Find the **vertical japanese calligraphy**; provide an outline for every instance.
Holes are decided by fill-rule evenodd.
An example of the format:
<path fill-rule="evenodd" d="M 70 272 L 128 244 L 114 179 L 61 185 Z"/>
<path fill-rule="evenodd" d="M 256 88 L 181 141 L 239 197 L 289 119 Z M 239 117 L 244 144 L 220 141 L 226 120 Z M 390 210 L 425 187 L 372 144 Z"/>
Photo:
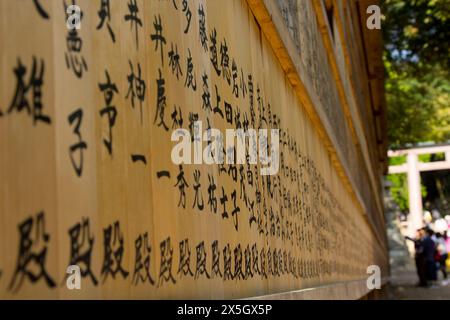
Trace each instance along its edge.
<path fill-rule="evenodd" d="M 7 20 L 0 27 L 0 36 L 4 41 L 0 55 L 4 72 L 0 81 L 0 176 L 5 187 L 0 190 L 0 250 L 0 296 L 10 298 L 60 297 L 65 298 L 238 298 L 289 291 L 364 278 L 368 264 L 386 264 L 383 248 L 338 174 L 326 145 L 280 65 L 279 61 L 245 0 L 216 1 L 196 0 L 95 0 L 16 1 L 0 0 L 0 15 Z M 279 145 L 279 169 L 275 175 L 260 175 L 265 164 L 254 161 L 252 155 L 257 147 L 250 136 L 235 134 L 229 147 L 213 134 L 227 129 L 245 132 L 276 129 L 280 136 L 258 136 L 263 153 L 269 154 L 275 138 Z M 172 161 L 173 145 L 172 135 L 177 129 L 184 134 L 176 137 L 190 145 L 187 154 L 181 155 L 195 161 L 178 164 Z M 79 292 L 66 289 L 67 266 L 79 265 L 83 290 Z M 81 28 L 68 30 L 63 22 L 72 3 L 82 8 Z M 15 21 L 4 13 L 13 10 L 31 12 Z M 220 163 L 201 161 L 206 158 L 216 159 L 220 154 L 226 155 Z M 330 100 L 328 91 L 321 89 L 321 100 Z M 16 44 L 22 38 L 30 39 L 28 44 Z M 241 160 L 238 155 L 242 145 L 245 151 Z M 33 26 L 30 34 L 21 26 Z M 299 30 L 301 40 L 309 32 Z M 314 67 L 320 72 L 320 63 L 314 61 Z"/>

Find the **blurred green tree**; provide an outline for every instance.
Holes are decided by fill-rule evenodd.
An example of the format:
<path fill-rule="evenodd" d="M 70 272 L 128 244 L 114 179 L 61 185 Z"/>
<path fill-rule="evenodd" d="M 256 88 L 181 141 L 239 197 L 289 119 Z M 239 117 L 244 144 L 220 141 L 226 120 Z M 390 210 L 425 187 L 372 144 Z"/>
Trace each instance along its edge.
<path fill-rule="evenodd" d="M 429 66 L 441 65 L 445 70 L 449 71 L 450 61 L 450 52 L 449 48 L 450 44 L 450 0 L 384 0 L 382 3 L 382 10 L 384 17 L 383 26 L 383 30 L 386 48 L 386 56 L 387 60 L 394 63 L 396 67 L 401 69 L 411 64 L 415 67 L 419 66 L 425 72 Z"/>
<path fill-rule="evenodd" d="M 388 136 L 390 148 L 399 148 L 415 145 L 422 142 L 440 143 L 450 141 L 450 0 L 382 0 L 383 23 L 382 27 L 385 46 L 384 55 L 384 60 L 386 72 L 386 94 L 388 113 Z M 387 178 L 392 182 L 391 194 L 403 212 L 408 210 L 407 182 L 405 175 L 391 175 Z M 427 184 L 438 186 L 437 190 L 436 199 L 442 199 L 450 192 L 438 187 L 449 185 L 448 181 L 440 181 L 450 176 L 430 173 L 427 180 Z M 390 159 L 391 164 L 397 164 L 395 160 Z M 423 197 L 428 194 L 423 189 Z M 431 192 L 428 197 L 435 193 Z"/>

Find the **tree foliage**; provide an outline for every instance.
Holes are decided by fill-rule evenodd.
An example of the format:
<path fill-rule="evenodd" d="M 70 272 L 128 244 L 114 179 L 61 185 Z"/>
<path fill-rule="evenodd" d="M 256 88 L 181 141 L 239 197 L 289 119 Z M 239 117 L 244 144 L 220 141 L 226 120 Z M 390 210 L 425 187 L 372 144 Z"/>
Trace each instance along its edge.
<path fill-rule="evenodd" d="M 426 141 L 442 142 L 450 139 L 450 0 L 384 0 L 383 5 L 383 33 L 385 45 L 384 58 L 387 78 L 386 83 L 386 90 L 388 109 L 388 134 L 390 145 L 396 147 Z"/>
<path fill-rule="evenodd" d="M 427 66 L 440 65 L 448 71 L 450 63 L 450 0 L 384 0 L 382 11 L 385 17 L 383 25 L 384 37 L 387 51 L 386 54 L 388 61 L 393 62 L 399 67 L 411 64 L 418 66 L 422 68 Z"/>
<path fill-rule="evenodd" d="M 386 72 L 386 96 L 388 112 L 388 140 L 391 148 L 407 147 L 422 142 L 440 143 L 450 141 L 450 0 L 383 0 L 382 5 L 382 11 L 384 18 L 382 27 L 385 46 L 384 55 L 384 60 Z M 399 206 L 405 212 L 408 208 L 407 179 L 404 175 L 391 175 L 387 178 L 392 182 L 391 193 Z M 436 185 L 437 192 L 426 192 L 422 189 L 423 197 L 427 196 L 429 202 L 434 200 L 430 197 L 435 194 L 435 199 L 442 199 L 444 194 L 449 194 L 441 186 L 450 185 L 449 181 L 444 181 L 448 175 L 439 175 L 439 173 L 429 173 L 427 185 Z M 397 160 L 391 160 L 393 165 Z M 434 178 L 429 176 L 435 174 Z"/>
<path fill-rule="evenodd" d="M 422 142 L 432 141 L 436 143 L 443 142 L 450 140 L 450 82 L 447 75 L 437 67 L 429 72 L 422 75 L 414 73 L 414 70 L 396 71 L 390 62 L 386 60 L 385 64 L 388 77 L 386 80 L 386 95 L 388 110 L 388 135 L 390 147 L 399 147 L 411 144 L 415 144 Z"/>

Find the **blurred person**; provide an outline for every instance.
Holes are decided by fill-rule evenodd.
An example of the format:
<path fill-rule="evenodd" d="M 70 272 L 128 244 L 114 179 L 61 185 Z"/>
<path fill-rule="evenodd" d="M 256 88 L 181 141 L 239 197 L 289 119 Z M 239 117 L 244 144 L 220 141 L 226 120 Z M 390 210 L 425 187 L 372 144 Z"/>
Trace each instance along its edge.
<path fill-rule="evenodd" d="M 448 225 L 446 220 L 442 218 L 441 218 L 437 220 L 436 220 L 434 224 L 434 231 L 442 234 L 448 230 Z"/>
<path fill-rule="evenodd" d="M 450 215 L 447 215 L 443 218 L 445 219 L 447 223 L 448 229 L 450 229 Z"/>
<path fill-rule="evenodd" d="M 413 238 L 406 236 L 405 239 L 409 240 L 414 242 L 415 254 L 415 261 L 417 274 L 419 279 L 419 283 L 417 285 L 421 287 L 426 287 L 428 283 L 427 284 L 426 269 L 426 265 L 423 250 L 423 246 L 424 230 L 422 229 L 417 229 L 415 238 Z"/>
<path fill-rule="evenodd" d="M 447 270 L 449 267 L 450 269 L 450 254 L 449 256 L 450 250 L 450 238 L 449 233 L 450 235 L 450 230 L 449 230 L 445 233 L 444 234 L 444 238 L 446 242 L 447 253 L 448 257 L 446 263 Z"/>
<path fill-rule="evenodd" d="M 425 261 L 426 268 L 426 272 L 427 286 L 430 287 L 436 287 L 437 275 L 437 271 L 435 259 L 436 248 L 435 241 L 433 241 L 433 237 L 435 237 L 434 232 L 431 228 L 425 228 L 425 235 L 422 240 L 423 248 L 423 253 Z"/>
<path fill-rule="evenodd" d="M 449 237 L 450 230 L 445 233 L 444 234 L 444 238 L 446 242 L 447 253 L 449 252 L 450 248 L 450 235 Z"/>
<path fill-rule="evenodd" d="M 436 209 L 432 209 L 431 212 L 432 217 L 435 221 L 436 220 L 440 219 L 441 216 L 438 210 Z"/>
<path fill-rule="evenodd" d="M 446 265 L 446 261 L 448 257 L 448 253 L 447 248 L 446 241 L 444 237 L 441 233 L 437 233 L 436 236 L 437 238 L 436 243 L 437 251 L 439 254 L 439 261 L 438 259 L 439 266 L 439 270 L 441 270 L 444 279 L 442 283 L 443 285 L 447 285 L 448 284 L 447 277 Z M 445 236 L 446 238 L 446 234 L 444 234 Z"/>
<path fill-rule="evenodd" d="M 423 218 L 425 222 L 427 225 L 431 223 L 433 219 L 432 216 L 431 212 L 427 210 L 425 210 L 424 213 L 424 218 Z"/>

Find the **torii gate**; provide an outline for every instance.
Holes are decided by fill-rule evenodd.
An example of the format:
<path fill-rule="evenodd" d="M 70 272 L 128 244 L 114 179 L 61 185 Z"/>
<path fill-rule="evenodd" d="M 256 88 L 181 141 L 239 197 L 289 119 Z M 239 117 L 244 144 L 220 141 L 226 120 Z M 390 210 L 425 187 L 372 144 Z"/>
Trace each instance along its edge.
<path fill-rule="evenodd" d="M 413 237 L 416 229 L 423 227 L 423 209 L 421 191 L 420 172 L 450 169 L 450 144 L 446 145 L 423 147 L 392 151 L 387 152 L 389 157 L 407 156 L 407 161 L 405 164 L 393 166 L 389 166 L 389 174 L 407 173 L 408 182 L 409 204 L 410 211 L 409 218 L 409 232 Z M 419 162 L 418 155 L 425 154 L 435 154 L 438 153 L 445 153 L 445 161 L 430 162 L 428 163 Z"/>

